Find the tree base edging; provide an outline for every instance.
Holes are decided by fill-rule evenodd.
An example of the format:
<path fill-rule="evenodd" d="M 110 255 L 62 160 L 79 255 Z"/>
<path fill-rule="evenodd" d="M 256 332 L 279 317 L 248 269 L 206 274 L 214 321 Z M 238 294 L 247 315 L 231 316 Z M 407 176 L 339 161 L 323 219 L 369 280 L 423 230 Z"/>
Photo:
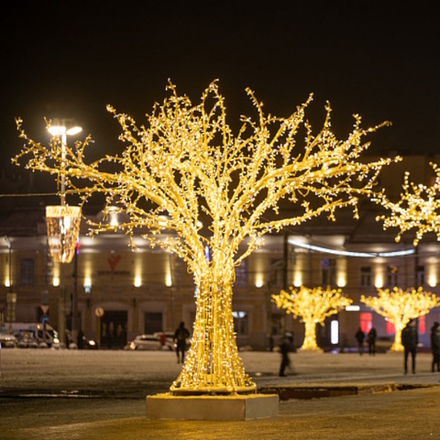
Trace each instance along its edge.
<path fill-rule="evenodd" d="M 278 417 L 279 396 L 275 394 L 270 394 L 264 395 L 260 394 L 215 396 L 204 395 L 198 396 L 173 396 L 170 392 L 146 397 L 147 418 L 152 419 L 198 420 L 214 420 L 235 421 Z"/>

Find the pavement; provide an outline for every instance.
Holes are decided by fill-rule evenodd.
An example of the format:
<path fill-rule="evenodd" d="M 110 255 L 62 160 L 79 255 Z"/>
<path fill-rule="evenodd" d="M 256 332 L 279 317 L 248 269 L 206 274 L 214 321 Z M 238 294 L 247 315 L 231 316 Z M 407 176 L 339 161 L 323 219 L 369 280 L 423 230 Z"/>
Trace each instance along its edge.
<path fill-rule="evenodd" d="M 247 372 L 254 378 L 260 392 L 277 392 L 281 397 L 278 417 L 274 418 L 233 422 L 173 420 L 149 420 L 146 415 L 145 396 L 166 391 L 181 369 L 173 352 L 82 351 L 74 350 L 2 349 L 0 353 L 0 440 L 42 440 L 79 439 L 83 440 L 192 439 L 374 439 L 440 439 L 440 373 L 431 373 L 431 354 L 418 353 L 416 374 L 403 375 L 403 355 L 399 353 L 379 354 L 372 356 L 355 353 L 291 353 L 292 367 L 287 377 L 277 377 L 280 360 L 279 353 L 259 352 L 242 352 L 241 356 Z"/>

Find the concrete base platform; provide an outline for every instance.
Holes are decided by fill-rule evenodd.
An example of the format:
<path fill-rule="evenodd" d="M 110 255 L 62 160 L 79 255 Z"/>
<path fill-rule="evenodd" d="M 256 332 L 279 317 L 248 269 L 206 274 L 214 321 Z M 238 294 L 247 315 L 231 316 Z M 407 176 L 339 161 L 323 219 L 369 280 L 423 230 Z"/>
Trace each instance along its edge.
<path fill-rule="evenodd" d="M 250 395 L 216 396 L 203 395 L 201 396 L 176 396 L 166 393 L 146 397 L 147 413 L 147 418 L 152 419 L 209 420 L 229 420 L 233 421 L 277 417 L 279 399 L 278 395 L 266 395 L 254 394 Z"/>

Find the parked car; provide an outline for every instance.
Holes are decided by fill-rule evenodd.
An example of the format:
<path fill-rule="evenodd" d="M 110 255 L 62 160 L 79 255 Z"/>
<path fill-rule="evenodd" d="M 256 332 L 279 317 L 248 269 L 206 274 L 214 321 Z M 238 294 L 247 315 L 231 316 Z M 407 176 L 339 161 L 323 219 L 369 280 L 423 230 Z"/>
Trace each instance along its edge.
<path fill-rule="evenodd" d="M 18 342 L 16 337 L 12 334 L 11 334 L 6 330 L 0 330 L 0 341 L 1 347 L 10 348 L 16 347 Z"/>
<path fill-rule="evenodd" d="M 174 350 L 176 347 L 176 345 L 174 341 L 174 332 L 170 332 L 166 331 L 167 332 L 156 332 L 152 334 L 160 339 L 162 334 L 165 334 L 166 339 L 165 343 L 166 347 L 170 350 Z"/>
<path fill-rule="evenodd" d="M 12 328 L 13 333 L 17 335 L 18 334 L 20 335 L 27 332 L 33 336 L 36 340 L 39 346 L 45 346 L 57 348 L 59 345 L 58 333 L 53 327 L 48 324 L 44 325 L 41 323 L 30 322 L 25 323 L 21 322 L 15 322 L 10 324 Z"/>
<path fill-rule="evenodd" d="M 95 350 L 98 349 L 98 344 L 96 340 L 89 338 L 84 335 L 82 335 L 82 340 L 81 349 Z"/>
<path fill-rule="evenodd" d="M 135 339 L 128 344 L 128 348 L 132 350 L 162 350 L 162 345 L 159 337 L 153 334 L 142 334 L 144 335 L 139 335 L 135 337 Z M 172 350 L 172 345 L 171 347 L 166 344 L 165 345 L 166 348 Z"/>
<path fill-rule="evenodd" d="M 17 332 L 15 335 L 18 341 L 17 346 L 19 348 L 38 348 L 39 346 L 38 340 L 32 332 L 25 331 L 23 332 Z"/>

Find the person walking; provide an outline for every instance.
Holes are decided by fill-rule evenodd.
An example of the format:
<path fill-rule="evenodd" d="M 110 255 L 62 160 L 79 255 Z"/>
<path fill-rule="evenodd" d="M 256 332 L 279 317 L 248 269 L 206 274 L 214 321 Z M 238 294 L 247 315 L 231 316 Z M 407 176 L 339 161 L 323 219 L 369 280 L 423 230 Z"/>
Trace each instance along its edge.
<path fill-rule="evenodd" d="M 439 329 L 440 325 L 439 322 L 434 322 L 433 326 L 431 328 L 431 333 L 430 337 L 431 341 L 431 351 L 433 356 L 432 363 L 432 372 L 436 371 L 435 370 L 435 366 L 437 368 L 437 372 L 440 372 L 440 333 Z"/>
<path fill-rule="evenodd" d="M 177 363 L 182 363 L 183 365 L 186 348 L 187 340 L 190 334 L 188 330 L 186 328 L 183 321 L 182 321 L 179 326 L 176 330 L 173 339 L 176 344 Z"/>
<path fill-rule="evenodd" d="M 368 333 L 367 338 L 369 353 L 371 355 L 375 355 L 376 349 L 376 341 L 377 333 L 375 328 L 373 326 Z"/>
<path fill-rule="evenodd" d="M 281 362 L 279 374 L 280 378 L 286 376 L 285 371 L 286 367 L 290 367 L 290 363 L 289 352 L 290 352 L 293 339 L 292 335 L 288 333 L 286 333 L 283 338 L 280 345 L 280 352 L 282 357 Z"/>
<path fill-rule="evenodd" d="M 356 331 L 355 337 L 358 343 L 359 354 L 362 355 L 363 353 L 364 347 L 364 343 L 365 335 L 360 326 L 357 332 Z"/>
<path fill-rule="evenodd" d="M 415 374 L 416 372 L 416 351 L 418 343 L 418 335 L 416 327 L 416 324 L 414 320 L 410 320 L 402 331 L 401 336 L 402 344 L 404 347 L 404 374 L 407 374 L 408 370 L 408 358 L 411 353 L 412 360 L 412 373 Z"/>

